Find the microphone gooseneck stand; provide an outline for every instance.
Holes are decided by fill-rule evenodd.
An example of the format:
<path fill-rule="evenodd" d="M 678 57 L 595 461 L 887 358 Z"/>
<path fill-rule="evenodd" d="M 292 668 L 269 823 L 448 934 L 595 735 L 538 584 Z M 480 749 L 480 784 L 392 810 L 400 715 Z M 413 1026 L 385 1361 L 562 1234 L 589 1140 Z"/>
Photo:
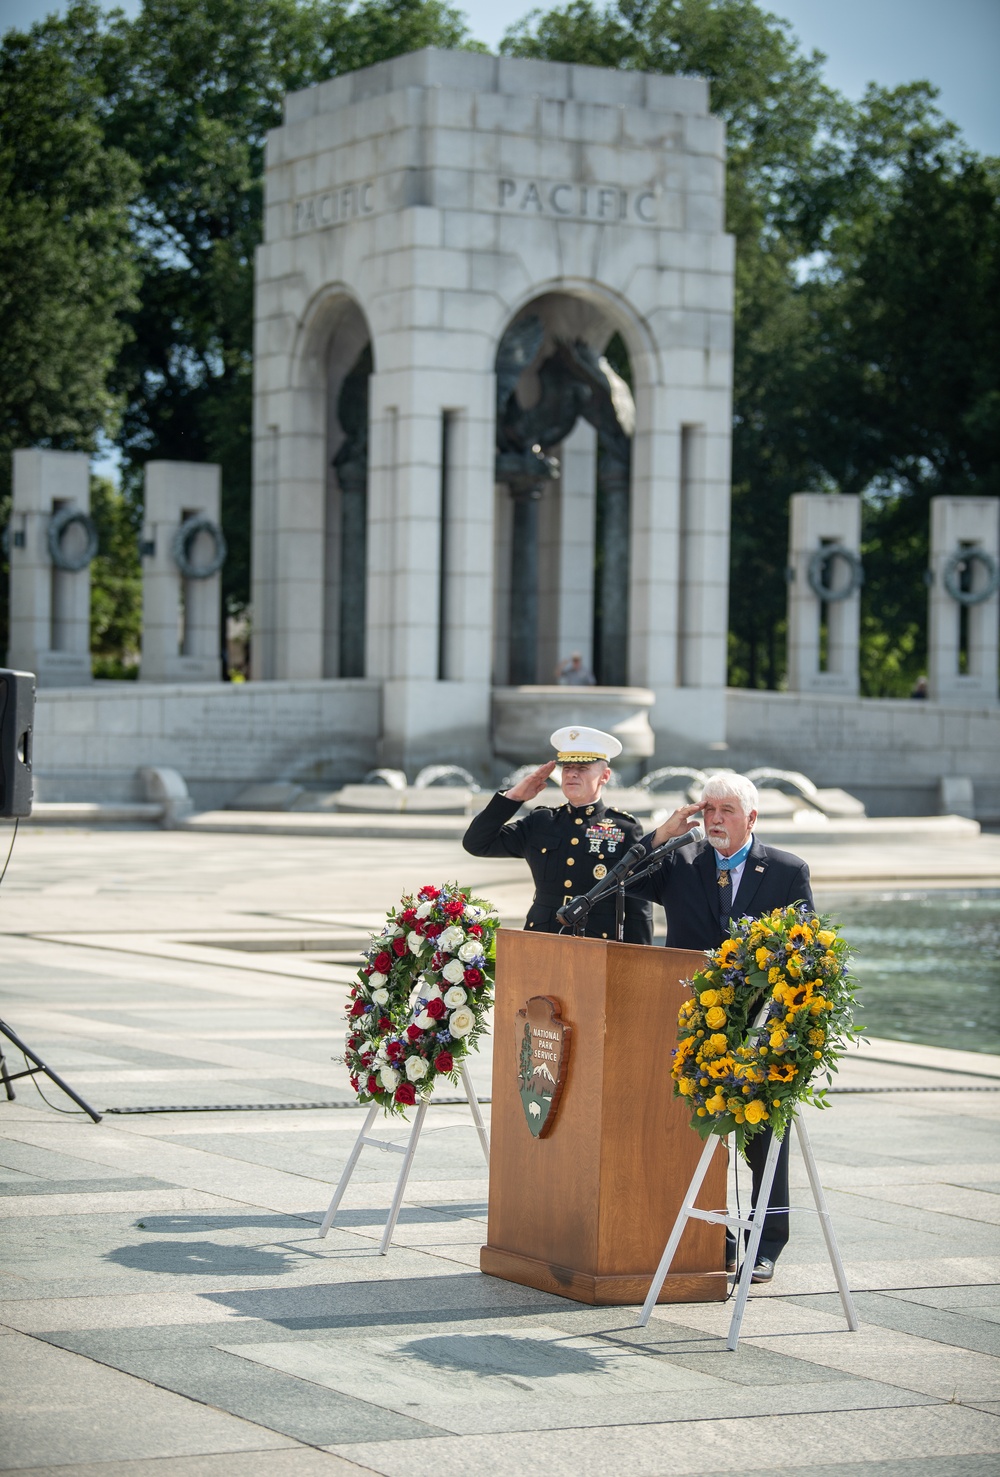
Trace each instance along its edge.
<path fill-rule="evenodd" d="M 683 845 L 700 839 L 696 830 L 668 840 L 648 853 L 637 842 L 611 872 L 587 893 L 574 898 L 557 911 L 557 917 L 564 926 L 571 926 L 575 936 L 583 936 L 590 913 L 594 905 L 616 892 L 616 937 L 619 942 L 624 941 L 626 889 L 629 883 L 640 880 L 657 870 L 664 856 Z M 641 852 L 630 864 L 628 859 L 633 852 Z"/>

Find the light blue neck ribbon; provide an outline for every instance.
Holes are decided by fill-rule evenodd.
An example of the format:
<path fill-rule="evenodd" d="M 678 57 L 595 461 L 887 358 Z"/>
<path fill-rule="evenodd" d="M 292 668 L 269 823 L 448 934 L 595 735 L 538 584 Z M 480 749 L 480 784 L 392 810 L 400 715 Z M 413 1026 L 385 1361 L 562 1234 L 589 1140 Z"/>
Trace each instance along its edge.
<path fill-rule="evenodd" d="M 753 843 L 753 835 L 742 848 L 732 855 L 727 857 L 720 856 L 716 850 L 715 854 L 718 871 L 730 871 L 736 869 L 746 860 Z"/>

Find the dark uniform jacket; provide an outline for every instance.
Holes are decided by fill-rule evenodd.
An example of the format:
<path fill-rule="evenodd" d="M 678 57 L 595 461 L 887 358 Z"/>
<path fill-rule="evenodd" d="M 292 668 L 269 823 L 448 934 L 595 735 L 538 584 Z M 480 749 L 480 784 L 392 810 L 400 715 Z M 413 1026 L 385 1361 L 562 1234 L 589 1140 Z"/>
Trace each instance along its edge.
<path fill-rule="evenodd" d="M 729 933 L 720 916 L 715 852 L 708 840 L 699 840 L 667 854 L 660 868 L 647 878 L 628 884 L 632 895 L 660 903 L 667 914 L 667 946 L 701 951 L 716 948 Z M 765 845 L 754 838 L 731 909 L 732 917 L 758 916 L 799 901 L 814 909 L 807 863 L 793 854 Z M 651 850 L 652 836 L 642 838 Z"/>
<path fill-rule="evenodd" d="M 535 884 L 535 897 L 525 923 L 526 929 L 558 934 L 562 928 L 555 911 L 570 899 L 589 891 L 612 866 L 641 836 L 641 824 L 626 812 L 608 807 L 600 801 L 587 806 L 536 807 L 518 821 L 511 821 L 521 805 L 499 792 L 470 824 L 463 840 L 464 849 L 472 855 L 484 857 L 521 857 L 528 861 Z M 625 942 L 648 944 L 652 942 L 651 905 L 634 896 L 626 900 Z M 615 938 L 615 895 L 594 905 L 585 932 L 592 937 Z"/>

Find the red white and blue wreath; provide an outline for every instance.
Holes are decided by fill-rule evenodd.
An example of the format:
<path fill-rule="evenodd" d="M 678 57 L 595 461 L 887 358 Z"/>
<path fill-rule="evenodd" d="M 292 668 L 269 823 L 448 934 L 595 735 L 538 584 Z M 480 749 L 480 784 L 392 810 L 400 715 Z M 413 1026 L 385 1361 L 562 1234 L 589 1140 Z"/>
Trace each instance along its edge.
<path fill-rule="evenodd" d="M 431 1095 L 436 1080 L 443 1075 L 456 1082 L 463 1058 L 477 1045 L 492 1005 L 495 970 L 495 940 L 499 920 L 494 906 L 454 883 L 440 887 L 425 886 L 390 911 L 382 931 L 372 936 L 350 996 L 345 1058 L 352 1086 L 362 1104 L 377 1102 L 388 1112 L 400 1112 Z"/>

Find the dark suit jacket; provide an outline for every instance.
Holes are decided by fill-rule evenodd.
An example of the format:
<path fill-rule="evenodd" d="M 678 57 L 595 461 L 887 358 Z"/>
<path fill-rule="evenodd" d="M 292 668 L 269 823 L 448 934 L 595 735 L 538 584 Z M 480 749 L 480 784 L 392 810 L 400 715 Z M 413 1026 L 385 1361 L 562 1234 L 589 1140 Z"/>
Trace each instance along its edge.
<path fill-rule="evenodd" d="M 720 920 L 716 862 L 713 848 L 706 839 L 683 846 L 667 855 L 656 873 L 629 885 L 629 895 L 661 903 L 667 916 L 667 946 L 702 951 L 716 948 L 729 933 Z M 807 863 L 793 854 L 765 845 L 754 838 L 732 906 L 732 917 L 758 917 L 774 909 L 800 901 L 814 909 Z M 652 836 L 643 839 L 651 850 Z"/>

